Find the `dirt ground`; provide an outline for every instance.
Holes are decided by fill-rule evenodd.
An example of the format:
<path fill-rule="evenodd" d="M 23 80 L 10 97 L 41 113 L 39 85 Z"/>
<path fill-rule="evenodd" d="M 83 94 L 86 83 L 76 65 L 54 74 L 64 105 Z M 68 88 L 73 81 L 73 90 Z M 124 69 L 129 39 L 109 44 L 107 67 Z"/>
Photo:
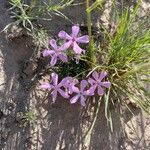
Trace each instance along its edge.
<path fill-rule="evenodd" d="M 95 105 L 92 104 L 85 109 L 81 108 L 78 104 L 71 106 L 68 101 L 59 98 L 56 103 L 52 105 L 50 98 L 48 99 L 46 93 L 40 91 L 38 87 L 43 80 L 40 74 L 42 72 L 43 68 L 42 64 L 40 60 L 36 61 L 32 60 L 31 57 L 35 48 L 28 36 L 24 36 L 10 40 L 6 39 L 6 34 L 2 33 L 0 35 L 0 149 L 5 150 L 150 150 L 150 117 L 135 107 L 131 107 L 134 113 L 133 117 L 128 111 L 124 111 L 120 117 L 118 111 L 119 108 L 116 105 L 116 110 L 112 114 L 114 126 L 114 131 L 112 134 L 105 118 L 103 105 L 98 113 L 98 117 L 93 127 L 91 127 L 95 113 Z M 8 0 L 0 0 L 0 31 L 9 23 L 12 21 L 9 16 L 8 7 Z M 54 17 L 52 23 L 45 24 L 51 31 L 54 36 L 59 30 L 70 26 L 70 22 L 65 21 L 62 18 Z M 30 125 L 24 126 L 19 120 L 19 115 L 27 111 L 28 110 L 34 110 L 36 114 L 36 121 L 34 126 Z M 85 15 L 82 11 L 82 7 L 77 9 L 73 8 L 68 9 L 67 12 L 74 22 L 72 23 L 81 23 L 85 22 Z M 105 25 L 108 26 L 107 21 L 110 10 L 109 5 L 111 4 L 107 3 L 105 12 L 102 12 L 106 14 L 95 14 L 94 17 L 95 20 L 103 19 Z M 143 16 L 150 8 L 150 4 L 148 0 L 143 3 L 143 8 L 139 15 Z M 81 12 L 81 16 L 77 16 L 79 9 Z M 98 20 L 94 22 L 97 24 Z"/>

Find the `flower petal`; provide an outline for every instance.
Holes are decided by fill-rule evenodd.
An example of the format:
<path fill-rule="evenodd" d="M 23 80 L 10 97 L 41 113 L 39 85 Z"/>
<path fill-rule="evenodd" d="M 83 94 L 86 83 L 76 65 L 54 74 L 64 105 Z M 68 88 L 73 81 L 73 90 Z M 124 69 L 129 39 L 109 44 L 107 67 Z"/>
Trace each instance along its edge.
<path fill-rule="evenodd" d="M 51 66 L 54 66 L 56 64 L 57 60 L 57 55 L 53 55 L 50 62 Z"/>
<path fill-rule="evenodd" d="M 101 80 L 107 76 L 107 72 L 103 71 L 102 71 L 99 78 L 99 81 L 103 81 Z"/>
<path fill-rule="evenodd" d="M 83 36 L 82 36 L 76 39 L 76 42 L 81 43 L 89 43 L 89 36 L 87 35 Z"/>
<path fill-rule="evenodd" d="M 78 88 L 75 86 L 78 82 L 78 80 L 77 79 L 73 79 L 72 82 L 70 82 L 69 86 L 68 86 L 71 93 L 76 92 L 74 93 L 79 93 L 80 92 Z"/>
<path fill-rule="evenodd" d="M 84 90 L 88 84 L 89 83 L 85 80 L 82 80 L 80 84 L 80 91 L 83 93 Z"/>
<path fill-rule="evenodd" d="M 98 86 L 98 95 L 101 96 L 105 93 L 104 92 L 101 86 Z"/>
<path fill-rule="evenodd" d="M 94 79 L 90 78 L 89 77 L 88 82 L 92 85 L 96 83 L 96 81 Z"/>
<path fill-rule="evenodd" d="M 73 85 L 69 85 L 71 86 L 69 87 L 72 92 L 79 93 L 80 92 L 78 88 Z"/>
<path fill-rule="evenodd" d="M 55 51 L 53 50 L 44 50 L 42 53 L 43 57 L 46 57 L 51 55 L 55 53 Z"/>
<path fill-rule="evenodd" d="M 51 73 L 51 77 L 53 82 L 53 85 L 57 85 L 58 83 L 58 75 L 55 73 Z"/>
<path fill-rule="evenodd" d="M 76 42 L 74 42 L 73 45 L 73 50 L 76 52 L 74 53 L 81 54 L 83 50 L 80 48 Z"/>
<path fill-rule="evenodd" d="M 73 42 L 71 41 L 69 41 L 65 43 L 60 47 L 60 50 L 66 50 L 71 46 Z"/>
<path fill-rule="evenodd" d="M 57 41 L 53 39 L 51 41 L 50 39 L 50 44 L 56 51 L 58 48 L 56 42 Z"/>
<path fill-rule="evenodd" d="M 99 73 L 98 75 L 97 71 L 94 71 L 92 74 L 93 78 L 98 81 L 99 79 Z"/>
<path fill-rule="evenodd" d="M 84 95 L 90 96 L 94 95 L 95 91 L 97 87 L 97 85 L 92 85 L 94 86 L 91 86 L 88 90 L 84 92 Z"/>
<path fill-rule="evenodd" d="M 50 90 L 51 89 L 51 85 L 48 83 L 42 83 L 40 86 L 40 88 L 45 89 L 49 89 Z"/>
<path fill-rule="evenodd" d="M 62 80 L 59 84 L 61 84 L 64 88 L 68 88 L 69 84 L 73 81 L 73 78 L 68 76 L 69 77 L 66 77 L 63 79 Z"/>
<path fill-rule="evenodd" d="M 52 97 L 52 101 L 55 102 L 57 98 L 57 90 L 55 90 L 51 93 Z"/>
<path fill-rule="evenodd" d="M 70 99 L 70 103 L 72 104 L 76 103 L 80 96 L 78 95 L 76 95 Z"/>
<path fill-rule="evenodd" d="M 60 31 L 58 35 L 59 38 L 64 39 L 71 40 L 73 38 L 64 31 Z"/>
<path fill-rule="evenodd" d="M 75 37 L 73 38 L 77 37 L 77 36 L 79 32 L 79 26 L 76 26 L 76 25 L 72 27 L 72 37 Z"/>
<path fill-rule="evenodd" d="M 108 81 L 104 82 L 102 82 L 101 85 L 107 88 L 109 88 L 111 85 L 112 84 Z"/>
<path fill-rule="evenodd" d="M 62 90 L 63 89 L 58 89 L 58 91 L 62 97 L 66 98 L 70 98 L 69 97 L 68 93 Z"/>
<path fill-rule="evenodd" d="M 64 62 L 68 62 L 68 58 L 66 54 L 62 53 L 57 56 Z"/>
<path fill-rule="evenodd" d="M 84 108 L 86 104 L 85 103 L 86 100 L 84 96 L 82 95 L 80 98 L 80 103 Z"/>

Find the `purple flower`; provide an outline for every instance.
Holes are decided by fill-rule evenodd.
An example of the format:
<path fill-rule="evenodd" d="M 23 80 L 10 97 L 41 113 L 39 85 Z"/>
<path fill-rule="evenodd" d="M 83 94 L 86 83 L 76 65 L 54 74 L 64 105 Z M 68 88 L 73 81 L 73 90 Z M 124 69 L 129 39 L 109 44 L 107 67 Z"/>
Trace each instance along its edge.
<path fill-rule="evenodd" d="M 57 95 L 59 92 L 61 96 L 65 98 L 69 98 L 69 97 L 68 93 L 62 90 L 61 88 L 63 85 L 63 81 L 61 81 L 58 85 L 58 75 L 56 73 L 52 73 L 51 76 L 51 77 L 53 84 L 45 83 L 44 83 L 40 86 L 43 90 L 44 89 L 52 90 L 51 95 L 52 93 L 52 101 L 55 102 L 57 97 Z"/>
<path fill-rule="evenodd" d="M 74 90 L 76 90 L 77 87 L 74 86 L 78 83 L 78 80 L 71 77 L 67 77 L 62 80 L 63 81 L 63 85 L 66 90 L 67 90 L 69 94 L 72 94 Z"/>
<path fill-rule="evenodd" d="M 72 97 L 70 101 L 72 105 L 74 103 L 75 103 L 79 100 L 80 100 L 80 104 L 83 106 L 85 106 L 86 96 L 90 96 L 94 94 L 92 93 L 88 90 L 86 90 L 86 88 L 88 84 L 89 83 L 85 80 L 82 80 L 80 84 L 80 91 L 78 88 L 74 88 L 73 91 L 73 92 L 78 93 L 76 95 Z"/>
<path fill-rule="evenodd" d="M 95 92 L 96 88 L 98 88 L 98 95 L 101 96 L 105 93 L 104 92 L 103 88 L 106 87 L 104 88 L 109 88 L 111 85 L 112 84 L 108 81 L 101 81 L 106 77 L 107 73 L 105 71 L 101 72 L 100 76 L 95 70 L 92 74 L 92 77 L 94 78 L 89 78 L 88 82 L 91 84 L 90 92 L 93 93 Z"/>
<path fill-rule="evenodd" d="M 51 47 L 55 50 L 47 50 L 47 49 L 43 51 L 43 57 L 51 56 L 51 61 L 50 62 L 51 66 L 54 66 L 56 63 L 58 58 L 64 62 L 68 62 L 68 60 L 67 56 L 64 52 L 65 48 L 64 50 L 63 47 L 58 47 L 55 40 L 53 38 L 51 41 L 50 39 L 50 43 Z"/>
<path fill-rule="evenodd" d="M 64 31 L 60 31 L 58 35 L 59 38 L 67 40 L 66 44 L 65 42 L 63 46 L 66 50 L 67 49 L 71 46 L 72 46 L 75 53 L 80 54 L 85 51 L 79 47 L 77 43 L 88 43 L 89 41 L 89 36 L 87 35 L 79 37 L 78 38 L 79 30 L 80 30 L 78 26 L 73 26 L 72 29 L 72 33 L 73 34 L 69 35 Z"/>
<path fill-rule="evenodd" d="M 48 83 L 42 83 L 40 86 L 41 89 L 47 90 L 51 90 L 51 85 Z"/>

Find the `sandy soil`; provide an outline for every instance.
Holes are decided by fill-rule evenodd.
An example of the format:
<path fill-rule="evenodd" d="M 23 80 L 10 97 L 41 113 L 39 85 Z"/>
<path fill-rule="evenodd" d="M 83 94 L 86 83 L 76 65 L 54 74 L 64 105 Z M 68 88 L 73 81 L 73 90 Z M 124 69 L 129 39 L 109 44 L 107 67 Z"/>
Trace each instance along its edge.
<path fill-rule="evenodd" d="M 125 110 L 120 117 L 119 113 L 119 109 L 116 105 L 116 111 L 113 111 L 114 132 L 111 133 L 104 115 L 104 109 L 102 105 L 98 113 L 98 117 L 92 129 L 90 130 L 96 110 L 94 104 L 89 105 L 85 110 L 78 105 L 71 106 L 67 101 L 60 98 L 55 104 L 52 104 L 50 99 L 47 98 L 47 94 L 38 90 L 39 83 L 43 81 L 40 75 L 43 69 L 42 60 L 32 60 L 31 57 L 35 47 L 32 44 L 30 38 L 24 36 L 11 40 L 7 40 L 6 35 L 2 32 L 0 35 L 0 149 L 5 150 L 150 150 L 150 118 L 137 108 L 131 107 L 135 115 L 133 116 Z M 0 30 L 2 30 L 6 25 L 12 21 L 9 17 L 8 10 L 8 0 L 0 0 Z M 36 114 L 37 120 L 34 126 L 29 125 L 23 126 L 19 119 L 19 114 L 23 113 L 28 110 L 34 110 Z M 54 22 L 45 24 L 44 25 L 52 30 L 52 34 L 58 33 L 59 30 L 71 25 L 69 23 L 57 17 L 54 17 Z M 80 9 L 81 12 L 82 7 L 77 9 L 75 8 L 68 9 L 66 13 L 69 12 L 69 17 L 73 17 L 74 23 L 83 23 L 85 20 L 85 14 L 82 12 L 80 17 L 76 15 Z M 93 15 L 95 20 L 103 19 L 106 26 L 109 24 L 107 22 L 110 17 L 105 17 L 111 10 L 106 3 L 106 15 L 98 14 Z M 149 10 L 148 0 L 147 3 L 143 3 L 144 8 L 141 12 L 141 16 Z M 97 24 L 98 20 L 94 22 Z"/>

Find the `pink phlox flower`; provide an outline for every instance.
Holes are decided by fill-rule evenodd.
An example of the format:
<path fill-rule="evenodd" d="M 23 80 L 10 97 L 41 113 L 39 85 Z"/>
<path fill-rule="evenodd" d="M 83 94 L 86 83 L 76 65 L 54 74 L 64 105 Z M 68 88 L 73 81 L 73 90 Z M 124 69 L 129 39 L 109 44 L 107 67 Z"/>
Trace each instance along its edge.
<path fill-rule="evenodd" d="M 82 49 L 78 46 L 77 42 L 78 43 L 89 43 L 89 37 L 90 36 L 86 35 L 80 37 L 78 36 L 80 28 L 78 27 L 80 26 L 76 26 L 76 25 L 72 27 L 72 33 L 73 34 L 69 35 L 64 31 L 60 31 L 58 35 L 59 38 L 67 40 L 66 44 L 65 42 L 63 46 L 66 50 L 67 49 L 71 46 L 72 46 L 75 53 L 77 54 L 81 54 L 81 53 L 86 51 Z"/>
<path fill-rule="evenodd" d="M 65 55 L 65 50 L 64 46 L 58 47 L 55 40 L 53 38 L 51 41 L 50 39 L 50 44 L 53 49 L 54 50 L 51 50 L 47 49 L 43 51 L 43 57 L 51 56 L 51 61 L 50 62 L 51 66 L 54 66 L 57 62 L 57 60 L 58 58 L 64 62 L 68 62 L 68 58 L 66 54 Z"/>
<path fill-rule="evenodd" d="M 63 81 L 63 85 L 66 90 L 67 90 L 69 94 L 71 94 L 75 91 L 73 90 L 76 90 L 77 87 L 74 85 L 78 84 L 79 81 L 76 79 L 71 77 L 67 77 L 62 80 Z"/>
<path fill-rule="evenodd" d="M 92 93 L 88 90 L 86 89 L 88 84 L 89 83 L 85 80 L 82 80 L 80 83 L 80 87 L 79 88 L 75 88 L 73 92 L 74 92 L 77 94 L 70 99 L 71 104 L 75 103 L 79 100 L 80 100 L 80 104 L 83 106 L 85 106 L 86 97 L 88 96 L 92 96 L 94 94 Z"/>
<path fill-rule="evenodd" d="M 97 88 L 98 88 L 98 95 L 101 96 L 105 93 L 104 92 L 103 88 L 109 88 L 111 85 L 112 84 L 108 81 L 102 81 L 107 75 L 108 74 L 104 71 L 101 72 L 100 75 L 95 71 L 92 73 L 92 77 L 94 78 L 89 78 L 88 81 L 91 85 L 90 92 L 93 93 L 94 93 Z"/>
<path fill-rule="evenodd" d="M 63 82 L 62 80 L 59 84 L 58 81 L 58 75 L 55 73 L 53 73 L 51 74 L 52 84 L 47 83 L 43 83 L 40 87 L 43 89 L 47 89 L 53 91 L 51 93 L 52 97 L 52 101 L 55 102 L 57 98 L 58 92 L 62 97 L 66 98 L 69 98 L 69 96 L 67 92 L 62 90 L 61 87 L 63 86 Z"/>

